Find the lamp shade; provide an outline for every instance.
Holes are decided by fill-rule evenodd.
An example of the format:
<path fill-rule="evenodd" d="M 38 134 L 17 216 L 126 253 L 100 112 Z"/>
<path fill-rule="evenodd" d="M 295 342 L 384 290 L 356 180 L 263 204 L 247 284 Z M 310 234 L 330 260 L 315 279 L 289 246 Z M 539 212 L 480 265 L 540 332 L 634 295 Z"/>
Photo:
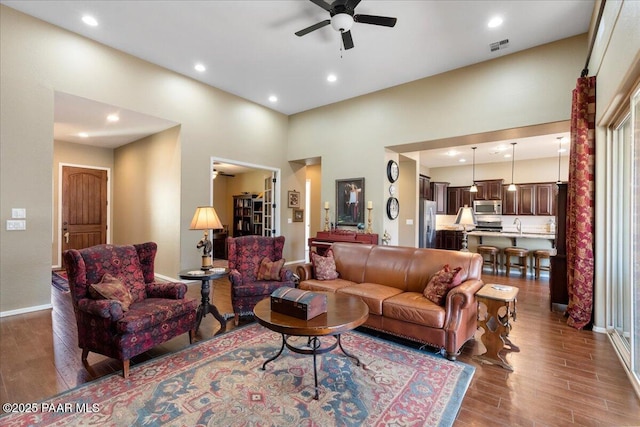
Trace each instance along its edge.
<path fill-rule="evenodd" d="M 212 206 L 202 206 L 197 208 L 194 215 L 190 225 L 190 230 L 199 230 L 220 229 L 224 228 L 215 210 Z"/>
<path fill-rule="evenodd" d="M 477 221 L 473 209 L 466 205 L 460 208 L 458 212 L 456 217 L 455 224 L 466 226 L 477 225 Z"/>

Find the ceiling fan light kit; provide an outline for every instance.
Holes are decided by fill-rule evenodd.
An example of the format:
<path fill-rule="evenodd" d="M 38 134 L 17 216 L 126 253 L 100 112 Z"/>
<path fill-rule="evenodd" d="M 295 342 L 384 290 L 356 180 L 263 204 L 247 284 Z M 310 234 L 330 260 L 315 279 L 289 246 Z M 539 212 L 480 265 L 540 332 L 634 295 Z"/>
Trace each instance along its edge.
<path fill-rule="evenodd" d="M 354 22 L 389 27 L 394 27 L 397 21 L 397 18 L 371 15 L 361 15 L 355 14 L 355 9 L 361 0 L 349 0 L 343 1 L 337 0 L 331 5 L 322 0 L 309 0 L 313 3 L 330 13 L 331 19 L 327 19 L 296 32 L 295 34 L 300 37 L 331 24 L 332 28 L 341 33 L 343 42 L 344 49 L 347 50 L 354 47 L 353 40 L 350 31 Z"/>

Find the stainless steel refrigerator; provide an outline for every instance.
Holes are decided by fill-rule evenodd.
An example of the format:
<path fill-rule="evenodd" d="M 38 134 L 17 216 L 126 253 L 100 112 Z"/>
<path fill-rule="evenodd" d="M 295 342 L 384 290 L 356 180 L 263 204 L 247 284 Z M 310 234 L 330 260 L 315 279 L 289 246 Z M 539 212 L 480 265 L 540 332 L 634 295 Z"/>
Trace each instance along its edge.
<path fill-rule="evenodd" d="M 424 248 L 435 248 L 436 238 L 436 202 L 428 200 L 421 200 L 419 204 L 419 247 Z"/>

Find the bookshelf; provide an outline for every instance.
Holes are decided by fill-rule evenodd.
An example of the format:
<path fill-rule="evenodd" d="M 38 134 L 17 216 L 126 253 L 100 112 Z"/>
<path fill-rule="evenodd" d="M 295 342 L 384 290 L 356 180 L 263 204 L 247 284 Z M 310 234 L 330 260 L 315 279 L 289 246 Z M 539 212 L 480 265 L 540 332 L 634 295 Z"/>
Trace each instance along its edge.
<path fill-rule="evenodd" d="M 254 219 L 254 202 L 257 196 L 255 195 L 248 194 L 238 195 L 233 196 L 234 203 L 233 218 L 233 236 L 236 237 L 255 234 Z"/>

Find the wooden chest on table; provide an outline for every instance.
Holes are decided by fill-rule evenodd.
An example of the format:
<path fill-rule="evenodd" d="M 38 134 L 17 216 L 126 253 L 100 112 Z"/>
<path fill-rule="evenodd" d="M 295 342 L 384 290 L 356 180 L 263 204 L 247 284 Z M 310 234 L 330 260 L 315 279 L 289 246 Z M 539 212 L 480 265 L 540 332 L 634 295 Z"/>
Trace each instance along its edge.
<path fill-rule="evenodd" d="M 288 315 L 304 320 L 308 320 L 327 312 L 327 298 L 325 294 L 306 291 L 300 289 L 287 287 L 282 287 L 275 290 L 271 295 L 271 309 L 272 311 Z"/>

